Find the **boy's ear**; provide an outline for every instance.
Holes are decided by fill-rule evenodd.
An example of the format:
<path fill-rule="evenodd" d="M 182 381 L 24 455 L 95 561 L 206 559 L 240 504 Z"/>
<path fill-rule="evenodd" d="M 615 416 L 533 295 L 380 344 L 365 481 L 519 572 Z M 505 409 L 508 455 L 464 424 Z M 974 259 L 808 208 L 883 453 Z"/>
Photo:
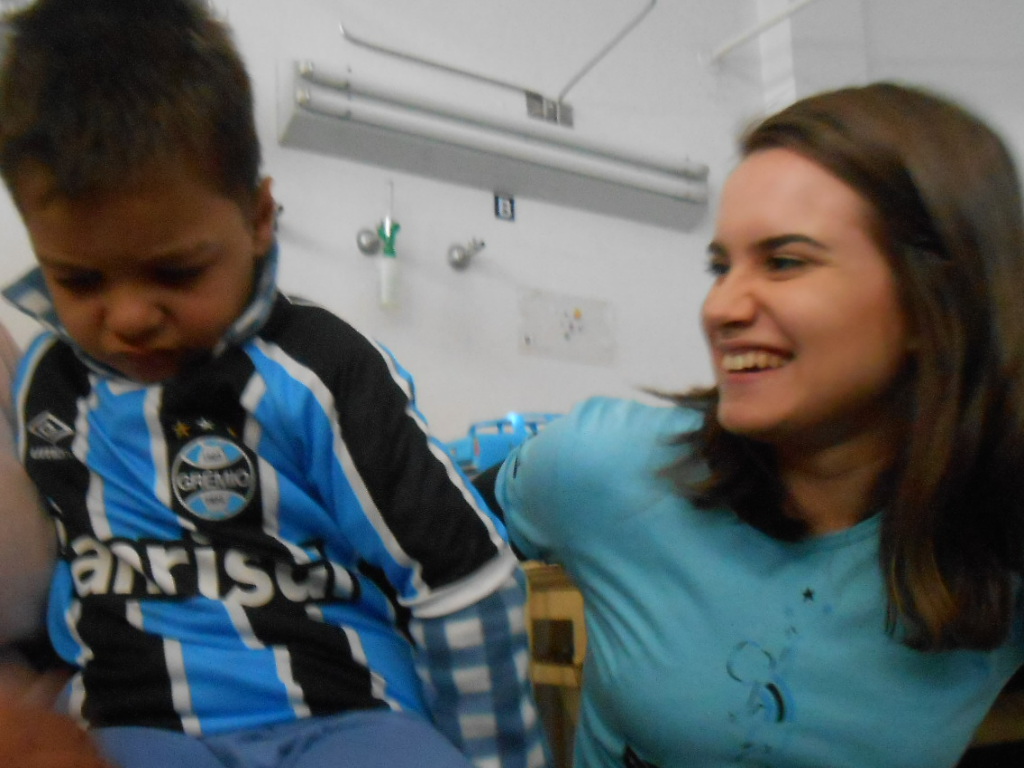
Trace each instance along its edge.
<path fill-rule="evenodd" d="M 272 178 L 264 177 L 259 184 L 254 199 L 254 204 L 252 209 L 254 238 L 258 256 L 262 256 L 270 247 L 274 239 L 274 226 L 277 210 L 277 206 L 272 194 Z"/>

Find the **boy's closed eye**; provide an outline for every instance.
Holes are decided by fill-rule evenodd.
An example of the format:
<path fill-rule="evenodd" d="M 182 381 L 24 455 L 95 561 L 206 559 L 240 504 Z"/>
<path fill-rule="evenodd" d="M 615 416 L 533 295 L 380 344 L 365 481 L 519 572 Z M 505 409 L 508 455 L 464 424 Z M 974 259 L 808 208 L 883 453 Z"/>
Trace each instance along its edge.
<path fill-rule="evenodd" d="M 202 277 L 205 271 L 205 266 L 160 266 L 153 269 L 150 277 L 157 283 L 163 286 L 173 288 L 183 288 L 191 286 Z"/>
<path fill-rule="evenodd" d="M 56 275 L 53 279 L 56 285 L 68 292 L 79 295 L 85 295 L 96 291 L 103 285 L 103 277 L 101 273 L 89 271 L 81 272 L 67 272 Z"/>

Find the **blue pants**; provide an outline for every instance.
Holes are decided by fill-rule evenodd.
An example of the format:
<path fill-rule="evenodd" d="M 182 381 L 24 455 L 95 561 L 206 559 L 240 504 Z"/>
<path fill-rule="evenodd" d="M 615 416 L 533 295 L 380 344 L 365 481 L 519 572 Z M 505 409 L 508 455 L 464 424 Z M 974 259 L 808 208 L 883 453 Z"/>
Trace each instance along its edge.
<path fill-rule="evenodd" d="M 371 710 L 344 713 L 334 716 L 313 718 L 266 727 L 198 738 L 176 732 L 144 727 L 114 727 L 95 729 L 92 733 L 105 755 L 120 768 L 335 768 L 472 768 L 471 763 L 439 732 L 421 716 L 387 710 Z"/>

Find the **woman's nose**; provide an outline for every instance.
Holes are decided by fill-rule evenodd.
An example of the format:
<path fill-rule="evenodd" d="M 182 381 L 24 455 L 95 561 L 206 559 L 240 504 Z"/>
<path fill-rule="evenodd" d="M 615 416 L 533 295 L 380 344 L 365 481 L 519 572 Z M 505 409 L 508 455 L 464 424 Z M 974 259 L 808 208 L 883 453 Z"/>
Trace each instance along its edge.
<path fill-rule="evenodd" d="M 705 329 L 709 331 L 715 329 L 749 325 L 756 318 L 758 303 L 756 293 L 756 284 L 751 275 L 742 269 L 734 268 L 717 279 L 708 292 L 702 307 L 702 319 Z"/>

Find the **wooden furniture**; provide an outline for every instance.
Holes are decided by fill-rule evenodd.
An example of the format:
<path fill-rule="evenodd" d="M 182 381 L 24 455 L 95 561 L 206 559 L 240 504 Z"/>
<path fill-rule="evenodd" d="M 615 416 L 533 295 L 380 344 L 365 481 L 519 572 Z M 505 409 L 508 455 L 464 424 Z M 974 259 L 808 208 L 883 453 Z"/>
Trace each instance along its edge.
<path fill-rule="evenodd" d="M 528 561 L 524 566 L 528 581 L 528 602 L 527 615 L 531 654 L 530 671 L 541 716 L 552 750 L 556 768 L 570 768 L 572 760 L 572 745 L 578 717 L 583 666 L 586 650 L 586 636 L 583 613 L 583 598 L 561 567 Z"/>
<path fill-rule="evenodd" d="M 1004 768 L 1024 765 L 1024 673 L 1018 672 L 996 700 L 985 719 L 980 725 L 970 748 L 958 764 L 956 768 Z"/>

